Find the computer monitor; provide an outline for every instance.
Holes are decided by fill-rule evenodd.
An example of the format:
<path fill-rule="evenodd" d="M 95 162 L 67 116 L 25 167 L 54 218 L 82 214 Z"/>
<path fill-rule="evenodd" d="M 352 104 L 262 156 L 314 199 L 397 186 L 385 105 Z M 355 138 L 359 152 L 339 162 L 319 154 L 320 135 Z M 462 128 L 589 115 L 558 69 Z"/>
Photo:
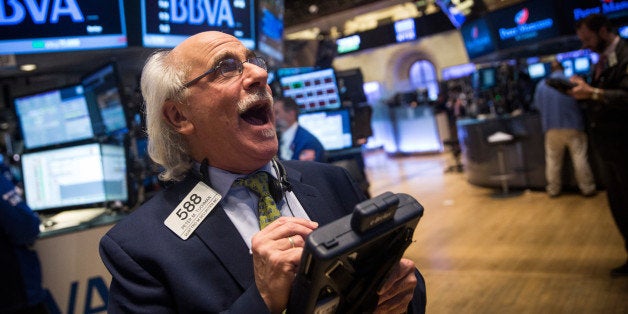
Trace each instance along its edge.
<path fill-rule="evenodd" d="M 17 97 L 13 100 L 20 127 L 25 149 L 28 150 L 93 138 L 94 134 L 92 123 L 83 86 L 79 85 L 69 86 Z"/>
<path fill-rule="evenodd" d="M 587 74 L 589 73 L 591 68 L 591 64 L 590 59 L 586 56 L 581 56 L 583 57 L 578 57 L 574 59 L 574 73 L 579 74 Z"/>
<path fill-rule="evenodd" d="M 115 145 L 94 143 L 90 143 L 70 147 L 58 148 L 23 154 L 21 160 L 26 203 L 35 211 L 50 211 L 105 206 L 108 202 L 119 201 L 126 202 L 128 198 L 126 167 L 127 163 L 126 154 L 124 147 Z"/>
<path fill-rule="evenodd" d="M 305 128 L 317 137 L 327 151 L 338 150 L 353 147 L 353 141 L 350 112 L 346 107 L 341 109 L 302 113 L 299 116 L 298 121 L 299 125 Z"/>
<path fill-rule="evenodd" d="M 82 78 L 81 82 L 84 88 L 85 97 L 89 108 L 92 113 L 94 132 L 98 135 L 111 135 L 121 133 L 126 133 L 128 129 L 124 103 L 124 99 L 120 82 L 115 63 L 109 63 L 87 74 Z"/>
<path fill-rule="evenodd" d="M 539 79 L 545 77 L 548 73 L 547 68 L 547 64 L 540 62 L 528 65 L 528 73 L 531 79 Z"/>
<path fill-rule="evenodd" d="M 299 106 L 302 112 L 311 111 L 315 111 L 340 108 L 341 104 L 334 69 L 328 68 L 305 73 L 302 73 L 289 76 L 280 77 L 280 83 L 282 88 L 283 96 L 293 98 Z"/>

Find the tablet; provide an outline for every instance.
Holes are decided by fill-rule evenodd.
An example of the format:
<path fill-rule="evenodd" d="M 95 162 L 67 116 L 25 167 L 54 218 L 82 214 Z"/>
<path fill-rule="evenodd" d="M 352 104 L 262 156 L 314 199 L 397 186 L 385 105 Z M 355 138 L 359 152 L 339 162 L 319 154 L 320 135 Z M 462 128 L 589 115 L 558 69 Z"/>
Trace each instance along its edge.
<path fill-rule="evenodd" d="M 412 197 L 406 194 L 387 192 L 357 205 L 352 213 L 315 230 L 307 237 L 299 269 L 296 275 L 287 307 L 287 313 L 357 313 L 374 312 L 378 299 L 377 291 L 393 266 L 399 262 L 407 247 L 411 244 L 414 231 L 423 213 L 423 207 Z"/>
<path fill-rule="evenodd" d="M 549 78 L 545 80 L 545 81 L 547 85 L 561 92 L 566 94 L 567 92 L 576 86 L 578 85 L 567 80 L 558 78 Z"/>

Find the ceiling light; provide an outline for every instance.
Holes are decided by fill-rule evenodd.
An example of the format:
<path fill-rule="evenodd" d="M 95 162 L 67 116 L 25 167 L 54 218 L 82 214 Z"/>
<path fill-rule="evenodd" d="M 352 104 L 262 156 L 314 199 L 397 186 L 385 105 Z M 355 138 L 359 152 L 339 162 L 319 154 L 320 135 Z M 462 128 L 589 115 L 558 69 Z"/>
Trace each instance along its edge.
<path fill-rule="evenodd" d="M 319 9 L 318 6 L 313 4 L 308 7 L 308 10 L 310 14 L 314 14 L 318 13 Z"/>
<path fill-rule="evenodd" d="M 33 71 L 37 69 L 37 66 L 34 64 L 24 64 L 20 66 L 20 69 L 23 71 L 30 72 L 28 71 Z"/>

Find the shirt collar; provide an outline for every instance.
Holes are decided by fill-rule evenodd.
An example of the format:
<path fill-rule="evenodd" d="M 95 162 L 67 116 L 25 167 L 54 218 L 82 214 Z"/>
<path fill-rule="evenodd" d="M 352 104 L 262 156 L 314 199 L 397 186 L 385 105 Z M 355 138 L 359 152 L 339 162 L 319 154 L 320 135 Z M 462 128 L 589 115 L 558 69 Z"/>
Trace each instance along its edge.
<path fill-rule="evenodd" d="M 229 191 L 235 180 L 239 178 L 245 177 L 247 175 L 232 173 L 215 167 L 209 166 L 208 169 L 211 187 L 224 198 Z M 277 179 L 277 175 L 272 165 L 272 161 L 270 161 L 265 165 L 252 173 L 264 171 L 270 174 Z M 200 174 L 200 163 L 194 162 L 194 167 Z"/>
<path fill-rule="evenodd" d="M 281 134 L 281 138 L 282 144 L 287 144 L 292 143 L 296 134 L 297 129 L 298 127 L 298 123 L 296 122 L 289 127 L 284 131 Z"/>

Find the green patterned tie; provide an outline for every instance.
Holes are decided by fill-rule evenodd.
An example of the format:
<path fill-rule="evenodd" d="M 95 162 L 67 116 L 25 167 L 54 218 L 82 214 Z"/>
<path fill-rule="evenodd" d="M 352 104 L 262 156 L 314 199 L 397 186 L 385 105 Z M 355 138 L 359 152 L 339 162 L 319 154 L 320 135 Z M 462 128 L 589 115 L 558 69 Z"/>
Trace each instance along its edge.
<path fill-rule="evenodd" d="M 236 179 L 233 186 L 245 186 L 254 192 L 259 196 L 258 205 L 259 218 L 260 230 L 281 216 L 281 215 L 269 191 L 268 180 L 268 174 L 265 172 L 258 172 L 245 178 Z"/>

